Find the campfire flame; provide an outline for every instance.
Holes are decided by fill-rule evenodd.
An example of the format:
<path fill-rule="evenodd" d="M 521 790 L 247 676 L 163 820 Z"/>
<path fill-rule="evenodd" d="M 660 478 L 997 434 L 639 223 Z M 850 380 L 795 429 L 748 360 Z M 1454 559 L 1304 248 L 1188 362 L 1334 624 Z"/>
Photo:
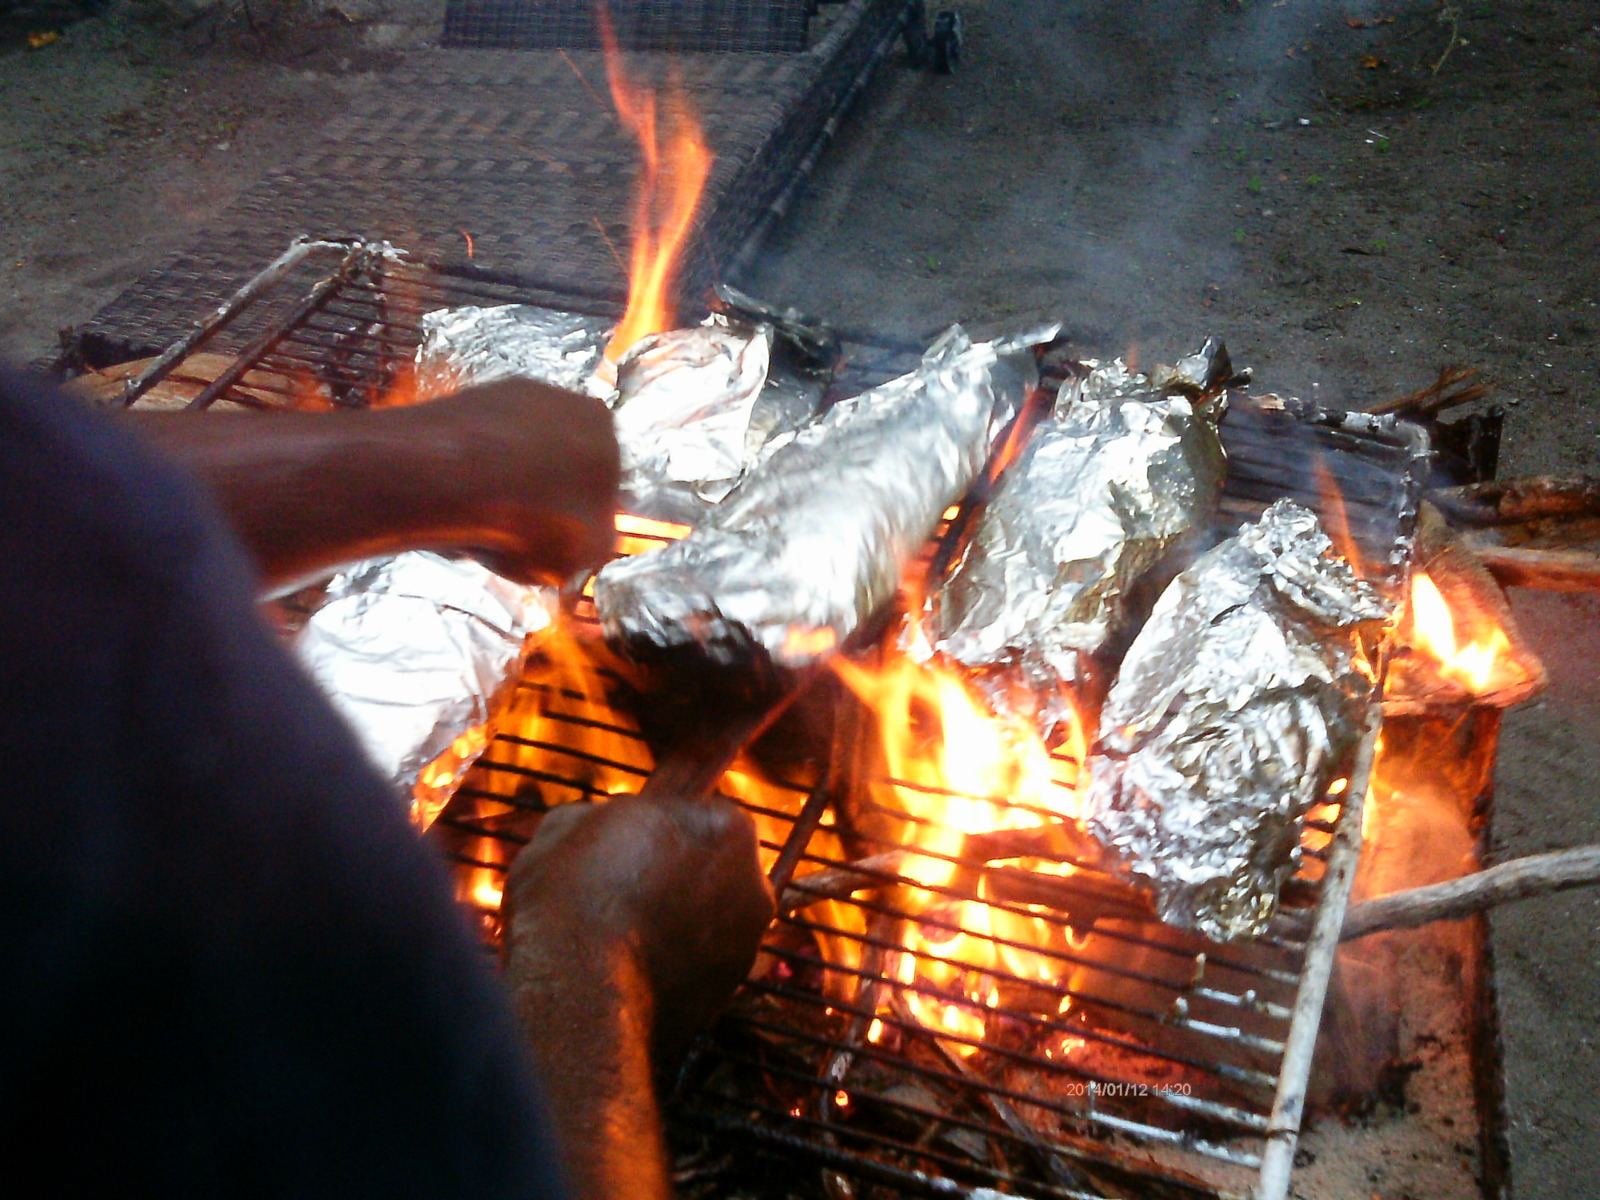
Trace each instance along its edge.
<path fill-rule="evenodd" d="M 1052 754 L 1027 716 L 994 716 L 975 695 L 963 677 L 939 664 L 892 653 L 876 668 L 837 658 L 836 674 L 875 716 L 880 733 L 884 777 L 872 784 L 874 809 L 889 815 L 883 841 L 917 847 L 899 872 L 931 898 L 925 920 L 910 922 L 888 973 L 902 986 L 895 998 L 885 1000 L 885 1013 L 897 1010 L 930 1030 L 948 1036 L 947 1050 L 964 1058 L 976 1052 L 987 1033 L 990 1012 L 1001 1004 L 1002 977 L 1057 983 L 1063 964 L 1045 951 L 1062 937 L 1057 927 L 991 903 L 985 880 L 963 881 L 959 862 L 968 836 L 1041 826 L 1052 820 L 1076 820 L 1082 811 L 1075 787 L 1087 740 L 1081 721 L 1072 722 L 1065 744 Z M 1029 867 L 1059 874 L 1073 870 L 1067 863 L 1032 862 Z M 905 642 L 927 641 L 914 621 Z"/>
<path fill-rule="evenodd" d="M 1424 571 L 1413 574 L 1410 592 L 1409 624 L 1412 630 L 1411 646 L 1433 658 L 1438 675 L 1458 684 L 1474 696 L 1487 693 L 1495 673 L 1497 660 L 1511 648 L 1502 628 L 1492 626 L 1464 645 L 1460 644 L 1455 617 L 1433 580 Z"/>
<path fill-rule="evenodd" d="M 614 364 L 639 338 L 675 327 L 673 292 L 677 269 L 714 158 L 687 102 L 676 66 L 670 67 L 668 86 L 660 100 L 652 90 L 636 85 L 627 74 L 608 9 L 603 3 L 597 10 L 610 91 L 620 121 L 639 141 L 642 159 L 633 212 L 629 294 L 626 312 L 605 351 L 606 361 Z"/>

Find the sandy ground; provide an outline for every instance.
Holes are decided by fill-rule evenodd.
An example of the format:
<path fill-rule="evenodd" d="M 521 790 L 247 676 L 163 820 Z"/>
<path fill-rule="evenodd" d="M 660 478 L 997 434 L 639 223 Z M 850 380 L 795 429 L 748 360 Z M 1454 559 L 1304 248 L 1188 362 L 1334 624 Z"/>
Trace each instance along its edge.
<path fill-rule="evenodd" d="M 1062 316 L 1086 350 L 1170 357 L 1216 331 L 1267 386 L 1354 407 L 1419 387 L 1445 362 L 1477 365 L 1509 411 L 1501 473 L 1597 471 L 1600 434 L 1594 387 L 1600 317 L 1600 118 L 1600 3 L 1411 0 L 958 0 L 968 38 L 961 71 L 939 78 L 891 65 L 874 84 L 745 284 L 843 323 L 921 335 L 951 320 Z M 433 0 L 368 0 L 305 13 L 297 37 L 270 41 L 202 22 L 182 34 L 139 22 L 125 6 L 73 24 L 37 8 L 0 27 L 0 356 L 29 362 L 51 354 L 58 328 L 87 317 L 276 163 L 288 161 L 314 125 L 439 27 Z M 1600 894 L 1584 893 L 1509 908 L 1493 920 L 1512 1119 L 1513 1195 L 1521 1200 L 1600 1194 Z M 1552 670 L 1552 689 L 1506 723 L 1493 844 L 1502 856 L 1600 839 L 1600 600 L 1519 592 L 1515 609 Z M 31 50 L 22 34 L 60 29 L 60 41 Z"/>

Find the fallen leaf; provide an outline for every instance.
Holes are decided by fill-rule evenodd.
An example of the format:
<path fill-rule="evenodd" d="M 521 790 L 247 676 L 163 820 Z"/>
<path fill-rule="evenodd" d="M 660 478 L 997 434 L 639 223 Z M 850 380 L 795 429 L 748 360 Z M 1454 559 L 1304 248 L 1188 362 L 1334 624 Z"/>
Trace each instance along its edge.
<path fill-rule="evenodd" d="M 1374 70 L 1382 68 L 1385 64 L 1384 60 L 1375 55 L 1363 55 L 1360 60 L 1360 64 L 1363 69 Z"/>
<path fill-rule="evenodd" d="M 1370 28 L 1393 23 L 1395 19 L 1393 16 L 1378 16 L 1369 18 L 1353 17 L 1346 17 L 1345 22 L 1351 29 L 1359 29 Z"/>
<path fill-rule="evenodd" d="M 27 38 L 30 48 L 37 49 L 48 46 L 60 40 L 61 34 L 57 31 L 41 31 L 28 34 Z"/>

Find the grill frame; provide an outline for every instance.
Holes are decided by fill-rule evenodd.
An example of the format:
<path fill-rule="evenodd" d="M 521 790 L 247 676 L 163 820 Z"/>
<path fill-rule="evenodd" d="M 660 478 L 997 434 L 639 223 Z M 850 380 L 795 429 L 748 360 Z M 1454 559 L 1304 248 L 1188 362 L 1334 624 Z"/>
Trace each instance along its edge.
<path fill-rule="evenodd" d="M 1212 973 L 1260 976 L 1265 997 L 1204 986 L 1203 972 L 1182 988 L 1164 989 L 1194 1005 L 1269 1016 L 1277 1037 L 1186 1018 L 1178 1022 L 1149 1005 L 1131 1014 L 1223 1045 L 1278 1056 L 1274 1072 L 1225 1058 L 1215 1076 L 1256 1090 L 1248 1109 L 1213 1100 L 1156 1099 L 1185 1119 L 1166 1126 L 1126 1116 L 1105 1090 L 1083 1110 L 1053 1112 L 1104 1132 L 1104 1143 L 1079 1143 L 1030 1127 L 1020 1110 L 1049 1108 L 1013 1085 L 974 1093 L 987 1118 L 950 1110 L 938 1120 L 1003 1145 L 1024 1168 L 989 1171 L 913 1145 L 872 1145 L 829 1115 L 827 1093 L 844 1090 L 851 1070 L 885 1056 L 863 1038 L 879 1004 L 862 1005 L 842 1037 L 790 1030 L 828 1054 L 828 1065 L 816 1074 L 816 1116 L 774 1110 L 769 1123 L 749 1120 L 750 1097 L 720 1110 L 709 1102 L 704 1081 L 729 1059 L 740 1011 L 723 1022 L 718 1038 L 702 1043 L 678 1079 L 672 1106 L 676 1119 L 809 1158 L 834 1171 L 933 1196 L 1011 1194 L 1060 1200 L 1096 1194 L 1076 1186 L 1085 1162 L 1096 1180 L 1132 1178 L 1187 1196 L 1235 1196 L 1248 1188 L 1261 1200 L 1279 1200 L 1286 1192 L 1323 996 L 1359 850 L 1360 813 L 1379 719 L 1375 704 L 1346 795 L 1305 860 L 1301 893 L 1316 900 L 1309 924 L 1281 918 L 1261 944 L 1243 949 L 1211 947 L 1186 934 L 1144 945 L 1155 955 L 1203 954 Z M 338 406 L 365 407 L 396 381 L 419 339 L 416 321 L 431 308 L 466 303 L 536 303 L 616 317 L 620 306 L 604 295 L 580 296 L 521 277 L 416 263 L 384 244 L 303 240 L 126 384 L 118 400 L 130 404 L 202 350 L 232 349 L 236 361 L 190 401 L 198 409 L 223 399 L 261 409 L 293 406 L 304 384 L 263 385 L 253 371 L 292 381 L 312 378 Z M 559 727 L 606 727 L 629 751 L 610 758 L 502 731 L 438 820 L 434 833 L 456 864 L 468 872 L 502 872 L 540 814 L 554 802 L 597 799 L 609 790 L 596 780 L 607 771 L 645 784 L 656 765 L 644 738 L 617 716 L 635 682 L 624 665 L 599 660 L 581 685 L 539 679 L 537 658 L 518 693 Z M 1403 586 L 1427 440 L 1414 426 L 1312 409 L 1268 406 L 1224 429 L 1226 445 L 1244 461 L 1289 427 L 1320 455 L 1349 457 L 1360 469 L 1334 471 L 1349 488 L 1349 525 L 1387 591 Z M 809 777 L 787 779 L 791 808 L 756 807 L 777 891 L 789 899 L 806 890 L 807 867 L 838 870 L 847 860 L 812 850 L 814 839 L 837 834 L 840 807 L 857 805 L 873 783 L 859 753 L 865 732 L 856 706 L 836 695 L 832 743 Z M 917 348 L 852 332 L 852 374 L 841 394 L 893 377 L 914 361 Z M 902 1036 L 932 1041 L 946 1066 L 912 1071 L 938 1087 L 973 1090 L 959 1059 L 905 1014 L 890 1012 Z M 1224 511 L 1230 520 L 1249 519 L 1271 498 L 1253 478 L 1226 493 Z M 1194 1133 L 1196 1121 L 1250 1130 L 1256 1148 L 1244 1149 Z M 903 887 L 909 875 L 860 865 L 857 853 L 848 862 L 886 888 Z M 796 906 L 773 929 L 801 931 L 815 922 Z M 1106 1088 L 1139 1084 L 1138 1079 L 1078 1072 Z M 1288 491 L 1317 504 L 1316 484 L 1290 478 Z M 1127 1052 L 1127 1036 L 1089 1031 L 1089 1038 Z M 1255 954 L 1288 955 L 1293 969 L 1250 962 Z M 883 902 L 851 900 L 846 903 L 896 921 Z M 496 934 L 497 913 L 479 907 L 486 935 Z M 592 610 L 580 604 L 577 623 L 595 633 Z M 1066 922 L 1006 900 L 1032 920 Z M 255 335 L 231 333 L 243 313 Z M 902 987 L 879 968 L 877 988 Z M 812 1007 L 849 1009 L 818 994 Z M 1035 1057 L 1031 1068 L 1072 1073 Z M 545 755 L 548 767 L 527 766 L 529 754 Z M 1019 1057 L 1001 1045 L 986 1054 Z M 1075 1025 L 1056 1032 L 1082 1038 Z"/>

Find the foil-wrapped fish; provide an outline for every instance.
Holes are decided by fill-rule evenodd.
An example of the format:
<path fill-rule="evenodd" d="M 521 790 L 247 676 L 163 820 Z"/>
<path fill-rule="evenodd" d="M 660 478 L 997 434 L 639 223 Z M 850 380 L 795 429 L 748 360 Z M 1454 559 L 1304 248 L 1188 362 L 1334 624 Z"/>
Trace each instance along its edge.
<path fill-rule="evenodd" d="M 998 709 L 1028 708 L 1045 736 L 1071 715 L 1071 700 L 1062 692 L 1087 683 L 1092 658 L 1126 630 L 1131 588 L 1178 540 L 1208 520 L 1220 491 L 1226 464 L 1217 432 L 1221 387 L 1232 373 L 1224 347 L 1214 338 L 1175 368 L 1159 368 L 1160 381 L 1129 371 L 1121 360 L 1088 366 L 1087 376 L 1064 385 L 1053 412 L 1001 478 L 956 566 L 929 595 L 925 626 L 932 648 L 968 669 Z"/>
<path fill-rule="evenodd" d="M 615 322 L 607 318 L 560 311 L 531 305 L 508 305 L 491 307 L 466 306 L 427 313 L 421 320 L 423 336 L 415 355 L 417 397 L 423 400 L 450 394 L 465 387 L 515 377 L 527 378 L 565 389 L 604 398 L 612 391 L 610 384 L 599 380 L 596 373 Z"/>
<path fill-rule="evenodd" d="M 1272 918 L 1281 888 L 1298 863 L 1300 819 L 1322 796 L 1355 745 L 1369 682 L 1358 661 L 1357 625 L 1389 617 L 1388 605 L 1332 549 L 1313 511 L 1280 499 L 1256 523 L 1202 556 L 1169 585 L 1131 647 L 1105 705 L 1089 764 L 1088 827 L 1134 879 L 1153 887 L 1162 918 L 1224 940 L 1259 934 Z"/>
<path fill-rule="evenodd" d="M 498 577 L 475 562 L 414 552 L 364 563 L 336 575 L 327 587 L 328 601 L 309 619 L 296 644 L 300 659 L 356 733 L 368 755 L 424 827 L 436 816 L 488 739 L 488 726 L 521 670 L 529 636 L 553 623 L 557 600 L 550 589 L 524 587 Z"/>
<path fill-rule="evenodd" d="M 917 370 L 839 404 L 764 462 L 689 537 L 662 549 L 611 563 L 595 580 L 595 601 L 609 641 L 642 658 L 683 651 L 715 663 L 738 666 L 763 657 L 783 667 L 801 667 L 835 649 L 894 595 L 904 569 L 933 532 L 944 509 L 961 498 L 981 472 L 996 434 L 1017 411 L 1037 377 L 1032 347 L 1054 335 L 1054 328 L 976 345 L 955 326 L 930 348 Z"/>

